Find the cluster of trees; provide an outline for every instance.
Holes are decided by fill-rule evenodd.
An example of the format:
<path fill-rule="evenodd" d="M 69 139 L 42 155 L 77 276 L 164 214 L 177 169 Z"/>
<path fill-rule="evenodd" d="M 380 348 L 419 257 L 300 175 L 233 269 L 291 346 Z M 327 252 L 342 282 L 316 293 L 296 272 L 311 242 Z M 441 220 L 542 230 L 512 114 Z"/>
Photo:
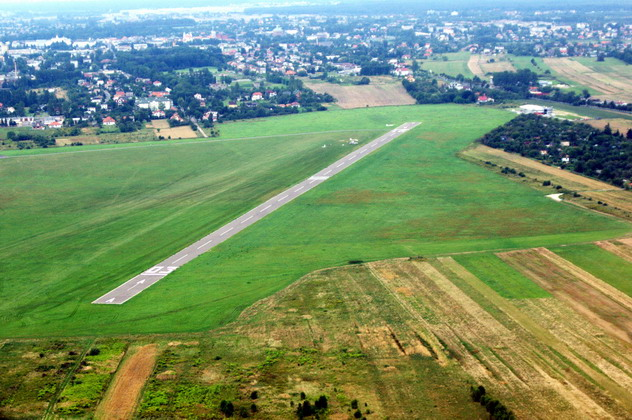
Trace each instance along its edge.
<path fill-rule="evenodd" d="M 0 89 L 0 101 L 3 105 L 3 109 L 0 111 L 0 115 L 8 115 L 6 109 L 12 106 L 15 110 L 14 115 L 22 116 L 26 114 L 27 110 L 31 113 L 36 113 L 42 111 L 46 112 L 51 115 L 58 115 L 68 108 L 65 100 L 56 97 L 54 93 L 51 93 L 45 90 L 39 94 L 33 90 L 22 88 L 13 88 L 9 89 Z"/>
<path fill-rule="evenodd" d="M 530 115 L 521 115 L 504 125 L 483 136 L 480 140 L 485 145 L 532 158 L 610 183 L 617 186 L 622 186 L 632 178 L 632 129 L 624 134 L 612 131 L 608 125 L 601 131 L 586 124 Z"/>
<path fill-rule="evenodd" d="M 515 420 L 515 414 L 499 401 L 488 396 L 485 389 L 481 384 L 477 387 L 471 386 L 471 396 L 473 401 L 481 404 L 488 412 L 492 420 Z"/>
<path fill-rule="evenodd" d="M 10 140 L 18 143 L 18 148 L 21 149 L 27 148 L 31 148 L 31 144 L 41 148 L 45 148 L 55 145 L 55 138 L 51 136 L 33 132 L 22 132 L 16 133 L 10 130 L 7 134 L 7 138 Z"/>
<path fill-rule="evenodd" d="M 500 72 L 492 73 L 494 85 L 502 88 L 507 91 L 515 93 L 522 96 L 528 96 L 530 86 L 537 85 L 538 75 L 534 72 L 528 69 L 522 69 L 515 72 L 506 71 Z"/>
<path fill-rule="evenodd" d="M 316 400 L 315 400 L 313 406 L 309 401 L 305 399 L 305 394 L 301 392 L 301 398 L 304 400 L 298 404 L 296 412 L 298 418 L 303 419 L 307 417 L 315 416 L 318 418 L 320 415 L 325 413 L 328 407 L 328 401 L 326 396 L 322 395 Z"/>
<path fill-rule="evenodd" d="M 621 51 L 616 51 L 611 54 L 612 56 L 621 60 L 627 63 L 628 64 L 632 64 L 632 47 L 628 46 L 625 50 Z"/>
<path fill-rule="evenodd" d="M 156 79 L 164 72 L 190 68 L 211 66 L 221 68 L 225 66 L 225 60 L 219 48 L 211 46 L 205 49 L 201 49 L 184 46 L 169 48 L 149 48 L 145 50 L 128 52 L 118 52 L 116 58 L 118 68 L 137 77 Z"/>
<path fill-rule="evenodd" d="M 371 62 L 362 63 L 362 66 L 360 74 L 363 76 L 388 75 L 392 69 L 392 67 L 389 63 L 374 61 L 369 61 Z"/>
<path fill-rule="evenodd" d="M 402 83 L 407 92 L 420 104 L 456 103 L 474 103 L 477 99 L 475 93 L 470 90 L 459 90 L 450 88 L 446 85 L 440 86 L 436 79 L 430 80 L 419 76 L 413 83 L 405 79 Z"/>

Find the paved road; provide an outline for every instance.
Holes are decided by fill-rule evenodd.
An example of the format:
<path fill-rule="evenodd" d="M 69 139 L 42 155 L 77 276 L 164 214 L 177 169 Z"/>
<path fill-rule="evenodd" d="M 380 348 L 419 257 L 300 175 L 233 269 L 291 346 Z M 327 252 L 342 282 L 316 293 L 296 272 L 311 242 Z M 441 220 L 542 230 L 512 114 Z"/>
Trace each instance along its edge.
<path fill-rule="evenodd" d="M 133 278 L 92 302 L 94 304 L 122 304 L 135 296 L 175 270 L 233 236 L 297 197 L 314 188 L 332 176 L 337 174 L 373 151 L 388 143 L 402 134 L 415 127 L 421 123 L 410 122 L 402 125 L 354 151 L 302 182 L 293 186 L 210 234 Z"/>

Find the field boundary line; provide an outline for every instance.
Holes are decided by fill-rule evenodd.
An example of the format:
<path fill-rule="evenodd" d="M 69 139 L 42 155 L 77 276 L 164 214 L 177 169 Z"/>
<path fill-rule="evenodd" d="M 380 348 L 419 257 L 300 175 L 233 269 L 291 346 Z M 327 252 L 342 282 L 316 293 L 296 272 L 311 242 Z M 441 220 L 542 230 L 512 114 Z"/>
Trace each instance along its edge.
<path fill-rule="evenodd" d="M 30 157 L 38 157 L 70 154 L 109 151 L 114 151 L 154 147 L 163 147 L 211 143 L 228 142 L 244 140 L 252 140 L 272 138 L 300 136 L 318 134 L 329 134 L 355 132 L 368 132 L 377 131 L 384 132 L 384 129 L 351 129 L 347 130 L 332 130 L 294 133 L 274 135 L 259 136 L 241 137 L 223 139 L 201 140 L 197 140 L 170 142 L 167 140 L 163 143 L 153 143 L 144 145 L 135 143 L 127 143 L 131 146 L 109 147 L 98 148 L 87 150 L 75 150 L 59 152 L 49 152 L 32 154 L 14 155 L 2 155 L 2 150 L 0 150 L 0 154 L 4 159 L 8 159 Z M 55 150 L 59 148 L 52 148 L 49 150 Z"/>

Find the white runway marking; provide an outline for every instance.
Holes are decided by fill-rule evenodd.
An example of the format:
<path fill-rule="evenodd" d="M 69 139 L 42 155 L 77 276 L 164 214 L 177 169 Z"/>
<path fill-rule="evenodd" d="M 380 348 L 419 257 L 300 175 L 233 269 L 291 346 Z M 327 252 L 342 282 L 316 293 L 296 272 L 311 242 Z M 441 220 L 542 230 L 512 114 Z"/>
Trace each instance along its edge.
<path fill-rule="evenodd" d="M 197 248 L 198 250 L 204 247 L 212 242 L 213 242 L 213 240 L 209 240 L 209 241 L 203 244 Z"/>
<path fill-rule="evenodd" d="M 329 178 L 329 174 L 341 172 L 347 167 L 365 157 L 370 152 L 395 139 L 400 133 L 407 132 L 409 128 L 418 125 L 418 123 L 407 123 L 392 131 L 383 135 L 366 145 L 354 151 L 350 151 L 348 155 L 343 157 L 306 180 L 294 185 L 277 196 L 274 207 L 271 200 L 247 212 L 199 240 L 195 244 L 185 248 L 136 276 L 92 302 L 96 304 L 108 304 L 119 305 L 124 303 L 172 272 L 179 268 L 177 264 L 181 262 L 185 263 L 190 261 L 213 248 L 282 206 L 291 201 L 291 197 L 296 197 L 300 191 L 308 191 Z M 255 218 L 257 209 L 260 216 Z M 238 220 L 241 225 L 236 229 Z M 198 246 L 201 241 L 207 241 Z M 269 213 L 263 213 L 270 209 Z"/>
<path fill-rule="evenodd" d="M 188 256 L 190 254 L 185 254 L 185 255 L 181 257 L 174 261 L 173 262 L 174 264 Z"/>

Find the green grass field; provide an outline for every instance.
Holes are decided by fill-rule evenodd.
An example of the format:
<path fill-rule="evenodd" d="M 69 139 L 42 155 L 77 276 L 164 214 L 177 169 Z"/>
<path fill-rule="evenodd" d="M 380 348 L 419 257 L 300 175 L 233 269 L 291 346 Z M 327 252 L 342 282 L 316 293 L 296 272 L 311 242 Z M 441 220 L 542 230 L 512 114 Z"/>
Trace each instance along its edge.
<path fill-rule="evenodd" d="M 596 90 L 580 84 L 575 81 L 561 75 L 556 72 L 540 57 L 521 56 L 509 55 L 509 59 L 517 69 L 528 69 L 538 74 L 543 80 L 552 80 L 556 86 L 557 82 L 570 86 L 562 90 L 566 92 L 571 91 L 580 94 L 586 89 L 592 95 L 597 95 L 602 93 Z M 531 61 L 532 58 L 535 62 L 535 67 Z"/>
<path fill-rule="evenodd" d="M 516 69 L 520 70 L 525 69 L 531 70 L 539 75 L 544 76 L 546 71 L 552 72 L 552 69 L 543 61 L 541 57 L 520 56 L 512 55 L 507 55 L 508 59 L 513 65 Z M 536 61 L 534 66 L 531 60 Z"/>
<path fill-rule="evenodd" d="M 606 282 L 632 297 L 632 263 L 628 262 L 596 245 L 590 244 L 582 244 L 572 246 L 551 248 L 551 250 L 560 256 L 600 279 Z"/>
<path fill-rule="evenodd" d="M 481 254 L 465 254 L 454 257 L 456 261 L 502 296 L 506 298 L 515 299 L 520 299 L 548 297 L 551 295 L 535 283 L 508 265 L 494 254 L 486 253 Z"/>
<path fill-rule="evenodd" d="M 474 77 L 474 75 L 470 70 L 467 64 L 470 57 L 470 52 L 459 52 L 457 53 L 449 53 L 441 54 L 438 60 L 423 60 L 419 61 L 422 70 L 430 70 L 435 73 L 440 74 L 446 74 L 450 76 L 455 77 L 460 74 L 470 79 Z M 443 61 L 440 57 L 446 57 L 448 61 Z"/>
<path fill-rule="evenodd" d="M 609 73 L 614 76 L 621 76 L 629 78 L 632 78 L 632 67 L 623 61 L 615 58 L 608 57 L 604 58 L 604 61 L 598 62 L 596 58 L 586 57 L 573 57 L 573 60 L 578 62 L 598 72 L 607 74 Z"/>
<path fill-rule="evenodd" d="M 355 259 L 370 260 L 413 255 L 554 245 L 615 237 L 631 230 L 628 224 L 552 201 L 536 192 L 455 157 L 456 153 L 482 134 L 512 118 L 509 112 L 487 108 L 442 105 L 377 108 L 306 114 L 226 125 L 225 136 L 307 132 L 317 129 L 370 129 L 378 131 L 359 131 L 353 136 L 365 141 L 388 129 L 385 125 L 420 120 L 422 125 L 166 278 L 123 306 L 95 306 L 89 302 L 281 190 L 313 173 L 349 150 L 345 147 L 320 147 L 350 136 L 336 133 L 197 144 L 167 148 L 146 148 L 1 160 L 3 217 L 0 221 L 3 269 L 0 310 L 3 323 L 1 336 L 67 335 L 199 331 L 215 327 L 234 319 L 242 309 L 316 269 L 343 264 Z"/>

